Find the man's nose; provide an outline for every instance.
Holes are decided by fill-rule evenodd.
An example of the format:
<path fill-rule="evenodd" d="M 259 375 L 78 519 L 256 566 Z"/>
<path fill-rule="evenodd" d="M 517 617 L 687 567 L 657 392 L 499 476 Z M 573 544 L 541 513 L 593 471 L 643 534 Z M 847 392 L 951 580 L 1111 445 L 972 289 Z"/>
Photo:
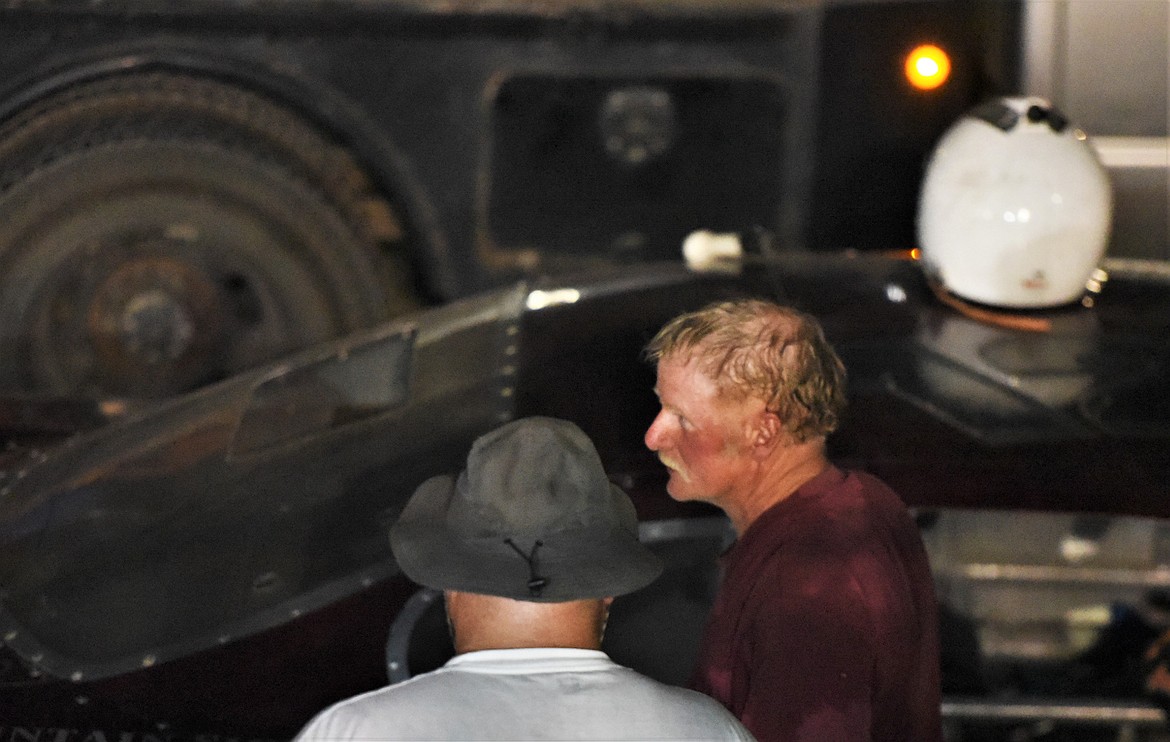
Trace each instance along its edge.
<path fill-rule="evenodd" d="M 661 449 L 663 444 L 664 431 L 663 414 L 661 411 L 655 418 L 647 430 L 644 437 L 644 442 L 647 448 L 653 451 L 657 451 Z"/>

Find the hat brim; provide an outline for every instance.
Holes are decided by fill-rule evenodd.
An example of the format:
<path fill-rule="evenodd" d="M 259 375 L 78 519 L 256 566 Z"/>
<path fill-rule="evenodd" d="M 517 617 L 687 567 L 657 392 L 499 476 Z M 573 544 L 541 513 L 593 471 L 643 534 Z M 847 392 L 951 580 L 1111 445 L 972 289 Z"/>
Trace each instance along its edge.
<path fill-rule="evenodd" d="M 636 534 L 619 526 L 574 528 L 540 535 L 542 543 L 535 553 L 535 575 L 546 579 L 538 595 L 528 587 L 532 574 L 527 560 L 505 541 L 508 535 L 488 532 L 473 534 L 454 534 L 447 528 L 446 515 L 455 491 L 455 478 L 445 474 L 427 480 L 419 487 L 389 534 L 392 550 L 400 568 L 414 582 L 431 588 L 491 595 L 535 602 L 559 602 L 624 595 L 652 583 L 662 571 L 662 564 L 656 555 L 638 541 Z M 527 555 L 533 547 L 532 537 L 516 536 L 516 546 Z M 629 500 L 621 490 L 610 483 L 613 496 Z"/>

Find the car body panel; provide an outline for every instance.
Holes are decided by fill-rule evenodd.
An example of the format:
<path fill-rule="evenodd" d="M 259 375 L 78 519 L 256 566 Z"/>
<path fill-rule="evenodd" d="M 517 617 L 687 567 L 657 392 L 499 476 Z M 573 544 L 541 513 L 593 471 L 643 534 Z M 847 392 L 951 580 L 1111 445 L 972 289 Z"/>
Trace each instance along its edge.
<path fill-rule="evenodd" d="M 662 605 L 685 606 L 685 637 L 662 632 L 652 665 L 673 657 L 672 680 L 685 666 L 710 593 L 711 519 L 719 514 L 707 505 L 674 503 L 664 492 L 665 472 L 641 441 L 656 408 L 653 370 L 641 350 L 661 324 L 682 310 L 734 296 L 770 296 L 818 316 L 849 369 L 850 407 L 829 449 L 840 464 L 869 470 L 889 482 L 918 513 L 996 510 L 1163 519 L 1170 482 L 1170 282 L 1164 270 L 1120 266 L 1078 305 L 1027 313 L 1044 331 L 1011 329 L 963 314 L 940 299 L 908 256 L 786 254 L 697 275 L 676 264 L 624 266 L 585 275 L 533 280 L 409 316 L 137 413 L 30 457 L 8 472 L 0 499 L 0 597 L 6 646 L 26 672 L 0 684 L 0 710 L 54 697 L 76 718 L 157 719 L 235 734 L 286 736 L 327 702 L 386 681 L 379 647 L 391 622 L 416 589 L 395 567 L 385 533 L 415 487 L 430 475 L 458 470 L 473 438 L 506 420 L 540 413 L 574 420 L 594 439 L 611 478 L 631 494 L 646 532 L 678 569 L 658 590 L 684 598 L 633 614 L 668 620 Z M 705 558 L 665 534 L 695 523 Z"/>

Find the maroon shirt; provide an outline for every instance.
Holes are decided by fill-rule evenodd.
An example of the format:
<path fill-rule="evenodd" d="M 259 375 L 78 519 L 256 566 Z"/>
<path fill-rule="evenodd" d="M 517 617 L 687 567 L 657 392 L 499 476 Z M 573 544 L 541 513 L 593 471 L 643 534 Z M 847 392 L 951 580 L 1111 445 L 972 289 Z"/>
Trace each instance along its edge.
<path fill-rule="evenodd" d="M 938 622 L 932 575 L 918 530 L 899 497 L 873 476 L 831 467 L 761 515 L 723 557 L 724 580 L 708 620 L 691 686 L 721 701 L 761 742 L 934 742 L 941 739 Z"/>

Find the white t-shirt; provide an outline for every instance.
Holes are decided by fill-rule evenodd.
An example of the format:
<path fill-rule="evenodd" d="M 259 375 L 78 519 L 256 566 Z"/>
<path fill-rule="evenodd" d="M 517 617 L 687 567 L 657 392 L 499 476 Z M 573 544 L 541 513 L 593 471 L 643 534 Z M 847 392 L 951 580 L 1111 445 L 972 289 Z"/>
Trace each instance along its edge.
<path fill-rule="evenodd" d="M 663 684 L 613 662 L 603 651 L 543 648 L 477 651 L 458 655 L 437 670 L 338 703 L 316 716 L 298 735 L 297 742 L 353 740 L 753 740 L 750 734 L 719 702 L 696 692 Z"/>

